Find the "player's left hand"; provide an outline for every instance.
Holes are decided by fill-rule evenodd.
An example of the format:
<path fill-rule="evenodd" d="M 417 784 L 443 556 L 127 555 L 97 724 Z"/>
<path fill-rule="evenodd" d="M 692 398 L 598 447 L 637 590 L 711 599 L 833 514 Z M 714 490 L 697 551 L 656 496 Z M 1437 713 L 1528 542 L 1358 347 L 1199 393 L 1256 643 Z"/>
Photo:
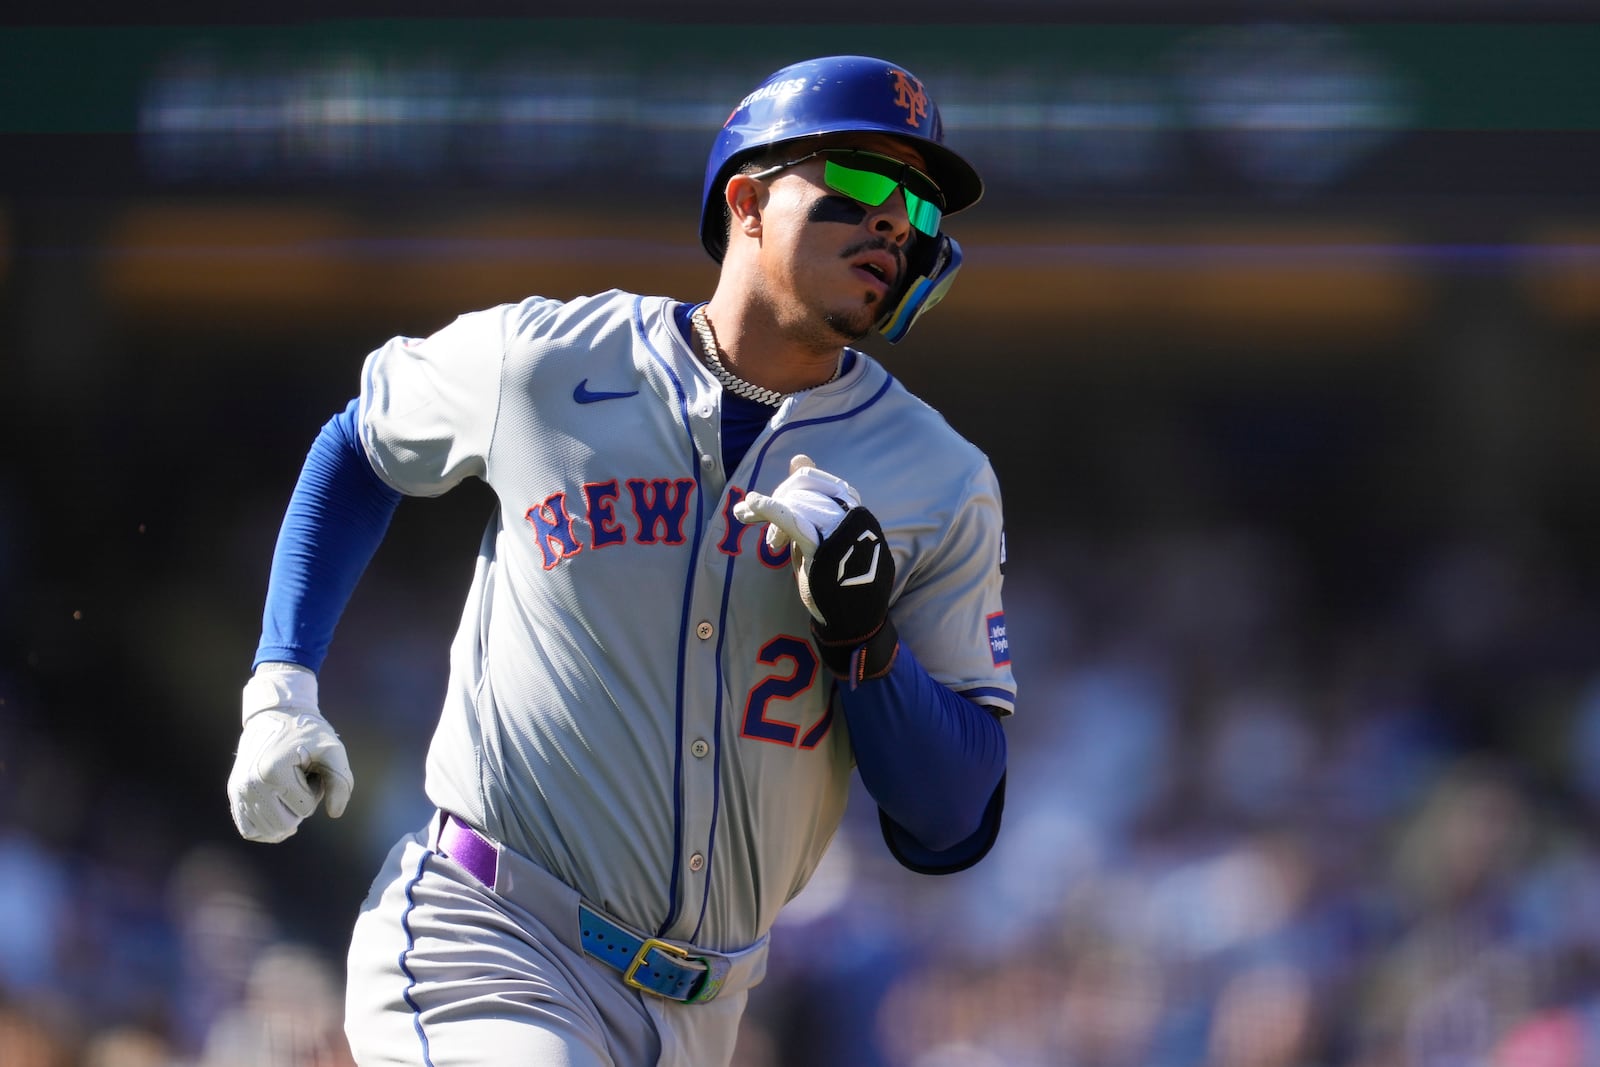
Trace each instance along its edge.
<path fill-rule="evenodd" d="M 877 518 L 861 504 L 860 495 L 842 479 L 814 467 L 808 456 L 796 455 L 791 462 L 791 475 L 768 496 L 751 492 L 734 510 L 740 522 L 768 521 L 767 543 L 776 549 L 792 543 L 794 566 L 801 600 L 812 617 L 811 629 L 821 658 L 833 672 L 853 684 L 888 672 L 898 647 L 897 633 L 887 614 L 895 573 L 894 561 Z"/>
<path fill-rule="evenodd" d="M 802 556 L 809 557 L 814 554 L 819 542 L 833 532 L 850 508 L 861 504 L 858 492 L 841 478 L 815 467 L 809 456 L 798 454 L 791 458 L 790 473 L 769 495 L 756 492 L 749 493 L 734 506 L 735 518 L 748 525 L 763 521 L 769 524 L 765 537 L 768 547 L 776 553 L 791 543 Z"/>
<path fill-rule="evenodd" d="M 866 679 L 879 677 L 889 672 L 898 649 L 898 634 L 887 614 L 895 576 L 895 562 L 879 522 L 870 510 L 859 505 L 850 509 L 835 529 L 820 541 L 814 554 L 795 563 L 801 599 L 813 617 L 811 629 L 820 656 L 830 669 L 853 686 Z"/>

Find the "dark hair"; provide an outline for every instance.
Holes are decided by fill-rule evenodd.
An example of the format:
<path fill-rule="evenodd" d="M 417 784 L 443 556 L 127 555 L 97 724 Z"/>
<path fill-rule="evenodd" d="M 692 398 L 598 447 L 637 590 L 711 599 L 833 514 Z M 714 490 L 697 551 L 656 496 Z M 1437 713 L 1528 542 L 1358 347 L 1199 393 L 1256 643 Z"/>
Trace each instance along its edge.
<path fill-rule="evenodd" d="M 752 175 L 793 159 L 797 147 L 791 142 L 763 146 L 754 151 L 738 165 L 733 173 Z M 726 249 L 731 242 L 731 230 L 732 220 L 725 201 L 721 207 L 722 215 L 723 248 Z"/>

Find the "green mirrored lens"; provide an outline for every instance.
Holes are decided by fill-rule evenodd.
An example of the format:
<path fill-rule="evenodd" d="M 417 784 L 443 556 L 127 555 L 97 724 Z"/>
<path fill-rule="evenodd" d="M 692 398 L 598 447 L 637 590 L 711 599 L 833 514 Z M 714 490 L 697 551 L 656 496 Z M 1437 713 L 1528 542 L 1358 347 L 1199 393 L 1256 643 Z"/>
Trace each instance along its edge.
<path fill-rule="evenodd" d="M 831 160 L 826 160 L 824 178 L 827 185 L 835 190 L 871 206 L 878 206 L 885 202 L 894 191 L 898 184 L 894 179 L 884 175 L 843 165 Z"/>
<path fill-rule="evenodd" d="M 824 181 L 829 187 L 854 199 L 874 207 L 882 205 L 901 184 L 896 178 L 870 171 L 843 165 L 830 159 L 825 161 Z M 932 236 L 937 235 L 943 211 L 934 203 L 906 189 L 905 198 L 909 221 L 919 232 Z"/>
<path fill-rule="evenodd" d="M 909 220 L 912 226 L 922 233 L 930 237 L 938 234 L 943 211 L 935 204 L 916 195 L 907 190 L 905 194 Z"/>

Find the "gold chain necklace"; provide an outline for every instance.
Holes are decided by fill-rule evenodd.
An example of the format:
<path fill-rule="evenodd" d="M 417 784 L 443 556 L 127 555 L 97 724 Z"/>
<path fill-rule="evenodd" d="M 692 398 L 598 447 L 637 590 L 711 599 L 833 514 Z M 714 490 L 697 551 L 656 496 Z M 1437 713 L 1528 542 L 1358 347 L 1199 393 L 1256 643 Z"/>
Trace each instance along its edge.
<path fill-rule="evenodd" d="M 721 358 L 721 351 L 706 315 L 705 305 L 701 304 L 691 313 L 691 322 L 697 334 L 705 361 L 724 388 L 739 396 L 773 407 L 779 406 L 789 394 L 753 384 L 735 374 L 724 365 Z M 842 371 L 843 359 L 842 352 L 833 374 L 823 385 L 836 381 Z"/>

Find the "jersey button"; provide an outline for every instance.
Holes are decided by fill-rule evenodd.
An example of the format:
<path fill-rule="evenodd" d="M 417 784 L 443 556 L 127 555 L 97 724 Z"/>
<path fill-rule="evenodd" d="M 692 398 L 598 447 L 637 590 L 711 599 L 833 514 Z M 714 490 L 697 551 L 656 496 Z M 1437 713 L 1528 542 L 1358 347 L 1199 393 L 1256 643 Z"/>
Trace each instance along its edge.
<path fill-rule="evenodd" d="M 703 739 L 695 739 L 691 745 L 691 752 L 697 758 L 703 758 L 707 756 L 710 750 L 708 742 Z"/>
<path fill-rule="evenodd" d="M 701 464 L 704 469 L 709 470 L 714 467 L 715 461 L 712 455 L 708 454 L 703 454 L 701 457 Z"/>
<path fill-rule="evenodd" d="M 696 627 L 696 634 L 702 640 L 709 640 L 713 635 L 715 631 L 713 625 L 708 621 L 700 621 Z"/>
<path fill-rule="evenodd" d="M 703 855 L 697 852 L 692 855 L 689 860 L 689 866 L 692 872 L 698 872 L 705 866 L 705 860 Z"/>

